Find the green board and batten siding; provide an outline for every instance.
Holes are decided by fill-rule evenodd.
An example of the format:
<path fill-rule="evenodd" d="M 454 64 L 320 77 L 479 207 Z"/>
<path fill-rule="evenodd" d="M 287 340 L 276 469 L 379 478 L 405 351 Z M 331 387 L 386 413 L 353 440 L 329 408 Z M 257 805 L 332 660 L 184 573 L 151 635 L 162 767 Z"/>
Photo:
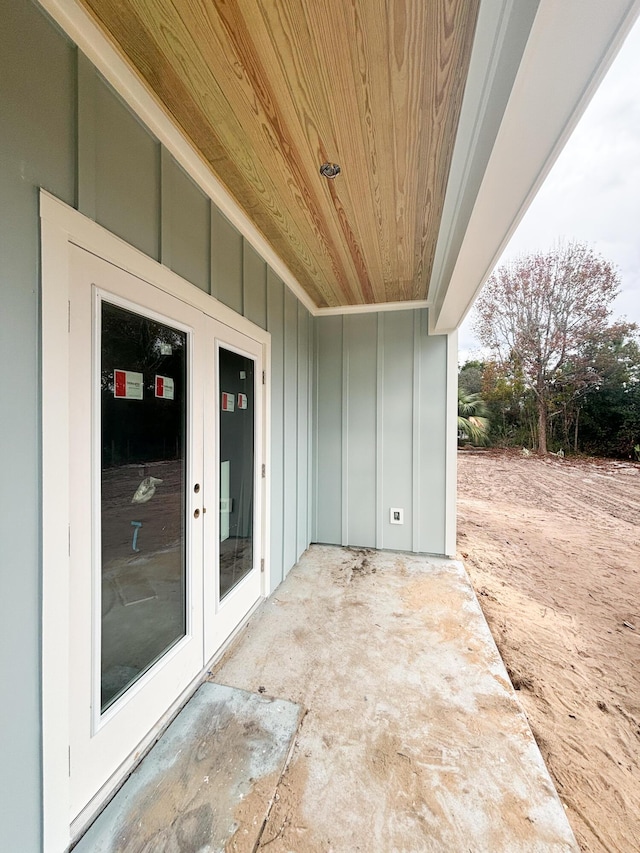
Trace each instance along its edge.
<path fill-rule="evenodd" d="M 447 410 L 446 368 L 450 344 L 447 336 L 428 336 L 427 309 L 371 314 L 315 317 L 315 366 L 316 424 L 313 455 L 315 495 L 311 539 L 319 542 L 439 554 L 446 554 L 445 501 Z M 404 509 L 404 524 L 389 524 L 390 508 Z"/>
<path fill-rule="evenodd" d="M 41 847 L 40 624 L 41 590 L 40 561 L 40 520 L 39 263 L 38 185 L 72 205 L 76 196 L 76 51 L 31 3 L 0 0 L 0 257 L 0 451 L 2 459 L 0 482 L 0 623 L 3 637 L 0 646 L 0 678 L 3 690 L 0 711 L 0 851 L 39 851 Z"/>
<path fill-rule="evenodd" d="M 79 89 L 85 94 L 78 107 L 78 174 L 85 179 L 91 189 L 78 191 L 81 211 L 133 245 L 152 256 L 195 285 L 272 334 L 272 360 L 285 363 L 287 370 L 272 373 L 273 412 L 271 427 L 272 476 L 277 484 L 285 483 L 285 516 L 272 511 L 271 551 L 272 587 L 279 583 L 309 543 L 309 521 L 306 502 L 296 503 L 296 493 L 308 490 L 307 439 L 299 437 L 300 407 L 306 421 L 309 402 L 309 387 L 297 394 L 296 381 L 298 371 L 307 376 L 312 355 L 308 332 L 311 316 L 259 255 L 119 98 L 82 54 L 78 63 Z M 97 141 L 113 138 L 113 147 Z M 267 309 L 269 290 L 274 296 Z M 83 199 L 88 201 L 86 209 L 81 208 Z M 279 401 L 283 411 L 274 411 Z M 94 103 L 88 103 L 92 92 Z"/>
<path fill-rule="evenodd" d="M 2 572 L 0 674 L 7 698 L 0 705 L 1 787 L 0 850 L 42 850 L 41 729 L 41 635 L 40 304 L 38 189 L 42 187 L 271 333 L 270 561 L 273 590 L 311 541 L 440 553 L 445 552 L 444 520 L 447 338 L 428 338 L 426 311 L 313 318 L 269 266 L 109 86 L 91 64 L 31 0 L 0 0 L 0 344 L 2 475 L 0 479 L 0 568 Z M 403 527 L 389 525 L 388 507 L 401 506 L 406 513 Z"/>
<path fill-rule="evenodd" d="M 296 499 L 309 491 L 308 441 L 305 432 L 310 400 L 308 383 L 297 388 L 296 377 L 310 375 L 312 318 L 276 275 L 106 83 L 91 64 L 30 0 L 0 0 L 0 287 L 2 298 L 0 325 L 3 473 L 0 483 L 0 562 L 2 571 L 0 676 L 7 692 L 1 706 L 0 740 L 2 795 L 0 825 L 0 850 L 41 850 L 40 625 L 41 600 L 40 539 L 40 415 L 39 372 L 40 302 L 38 188 L 42 187 L 262 327 L 272 334 L 272 417 L 271 430 L 272 504 L 271 558 L 273 587 L 279 583 L 309 542 L 307 502 Z M 286 499 L 287 521 L 283 515 L 285 478 L 289 489 Z M 285 350 L 288 391 L 283 389 Z"/>

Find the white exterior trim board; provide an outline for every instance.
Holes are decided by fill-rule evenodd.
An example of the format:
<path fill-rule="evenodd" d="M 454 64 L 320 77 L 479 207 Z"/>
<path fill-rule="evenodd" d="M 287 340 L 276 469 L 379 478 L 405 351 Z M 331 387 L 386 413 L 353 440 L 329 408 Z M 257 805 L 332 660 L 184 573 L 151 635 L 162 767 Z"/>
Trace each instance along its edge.
<path fill-rule="evenodd" d="M 538 10 L 474 206 L 451 278 L 431 314 L 430 331 L 437 334 L 449 332 L 460 325 L 570 136 L 640 13 L 640 0 L 610 0 L 605 4 L 598 0 L 540 0 Z M 575 43 L 580 49 L 567 49 Z"/>
<path fill-rule="evenodd" d="M 69 432 L 68 394 L 69 390 L 68 305 L 69 259 L 69 248 L 63 228 L 52 218 L 43 218 L 41 229 L 42 292 L 42 335 L 41 339 L 42 439 L 42 648 L 42 746 L 44 853 L 58 853 L 69 844 L 69 794 L 67 786 L 59 781 L 68 780 L 69 770 L 68 738 L 69 696 L 66 688 L 69 682 Z M 57 500 L 47 500 L 45 495 L 54 493 Z"/>
<path fill-rule="evenodd" d="M 452 557 L 456 556 L 457 546 L 457 427 L 458 405 L 458 331 L 456 330 L 447 335 L 446 378 L 446 410 L 444 414 L 446 419 L 445 436 L 445 531 L 444 542 L 445 554 Z"/>
<path fill-rule="evenodd" d="M 261 479 L 264 573 L 261 579 L 262 597 L 215 653 L 213 660 L 217 659 L 257 606 L 270 593 L 270 402 L 271 334 L 264 330 L 45 191 L 40 189 L 42 281 L 41 369 L 42 375 L 42 568 L 43 578 L 42 629 L 42 725 L 43 853 L 61 853 L 93 817 L 113 782 L 109 781 L 70 825 L 69 768 L 69 580 L 70 576 L 69 537 L 69 365 L 69 318 L 70 246 L 77 246 L 161 289 L 206 315 L 250 337 L 261 346 L 265 379 L 263 388 L 264 432 L 263 460 L 266 466 L 266 477 Z M 210 660 L 146 737 L 137 752 L 126 760 L 116 773 L 118 779 L 137 762 L 140 752 L 144 751 L 183 703 L 211 664 Z"/>
<path fill-rule="evenodd" d="M 341 306 L 326 308 L 315 308 L 313 312 L 314 316 L 330 316 L 341 315 L 364 314 L 419 309 L 431 307 L 432 303 L 430 300 L 413 300 L 411 301 L 402 301 L 356 305 Z"/>
<path fill-rule="evenodd" d="M 40 190 L 40 215 L 42 220 L 57 225 L 60 233 L 66 234 L 69 242 L 150 283 L 159 286 L 178 299 L 263 344 L 268 343 L 271 338 L 270 334 L 259 326 L 231 309 L 215 298 L 191 284 L 172 271 L 47 192 Z"/>

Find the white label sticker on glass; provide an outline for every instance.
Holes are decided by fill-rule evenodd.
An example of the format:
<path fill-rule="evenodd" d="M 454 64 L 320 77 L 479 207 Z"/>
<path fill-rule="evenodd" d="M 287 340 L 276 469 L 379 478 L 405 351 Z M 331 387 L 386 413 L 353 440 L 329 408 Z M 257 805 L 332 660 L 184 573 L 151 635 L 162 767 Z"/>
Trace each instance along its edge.
<path fill-rule="evenodd" d="M 172 378 L 156 375 L 155 378 L 155 397 L 172 400 L 174 399 L 174 381 Z"/>
<path fill-rule="evenodd" d="M 230 487 L 230 462 L 227 460 L 221 462 L 220 471 L 220 542 L 224 541 L 229 538 L 230 530 L 230 521 L 229 517 L 231 510 L 231 499 L 229 495 Z"/>
<path fill-rule="evenodd" d="M 118 398 L 143 400 L 143 374 L 138 372 L 119 370 L 114 370 L 114 397 Z"/>
<path fill-rule="evenodd" d="M 235 407 L 235 395 L 224 391 L 222 394 L 222 403 L 221 407 L 222 411 L 233 412 Z"/>
<path fill-rule="evenodd" d="M 238 409 L 247 409 L 247 395 L 243 393 L 238 393 L 237 398 L 238 396 Z"/>

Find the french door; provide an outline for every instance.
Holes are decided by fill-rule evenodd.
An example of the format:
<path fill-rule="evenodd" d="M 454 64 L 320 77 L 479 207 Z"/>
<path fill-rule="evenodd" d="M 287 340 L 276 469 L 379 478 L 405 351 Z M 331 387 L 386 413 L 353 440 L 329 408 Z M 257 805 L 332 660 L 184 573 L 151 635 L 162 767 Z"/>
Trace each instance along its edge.
<path fill-rule="evenodd" d="M 216 565 L 216 571 L 204 574 L 207 613 L 215 609 L 215 618 L 206 619 L 204 624 L 205 656 L 209 659 L 230 635 L 252 605 L 263 593 L 262 552 L 261 546 L 263 471 L 260 435 L 264 418 L 261 345 L 247 336 L 216 321 L 210 321 L 207 345 L 206 363 L 214 368 L 207 374 L 214 387 L 207 386 L 205 397 L 217 404 L 205 407 L 205 434 L 210 438 L 204 444 L 205 477 L 207 485 L 206 501 L 215 511 L 206 513 L 204 565 Z"/>
<path fill-rule="evenodd" d="M 261 596 L 263 400 L 261 344 L 159 288 L 79 248 L 71 246 L 69 371 L 70 457 L 70 822 L 119 779 L 119 773 Z"/>

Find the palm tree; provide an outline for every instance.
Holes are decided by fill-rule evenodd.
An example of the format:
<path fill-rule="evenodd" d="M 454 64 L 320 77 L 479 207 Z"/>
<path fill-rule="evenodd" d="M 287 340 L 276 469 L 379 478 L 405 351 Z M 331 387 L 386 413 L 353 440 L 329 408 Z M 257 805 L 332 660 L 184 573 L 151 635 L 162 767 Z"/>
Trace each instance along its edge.
<path fill-rule="evenodd" d="M 486 404 L 477 393 L 467 394 L 464 389 L 458 388 L 458 437 L 459 441 L 469 440 L 472 444 L 488 444 L 490 422 L 487 416 L 488 412 Z"/>

